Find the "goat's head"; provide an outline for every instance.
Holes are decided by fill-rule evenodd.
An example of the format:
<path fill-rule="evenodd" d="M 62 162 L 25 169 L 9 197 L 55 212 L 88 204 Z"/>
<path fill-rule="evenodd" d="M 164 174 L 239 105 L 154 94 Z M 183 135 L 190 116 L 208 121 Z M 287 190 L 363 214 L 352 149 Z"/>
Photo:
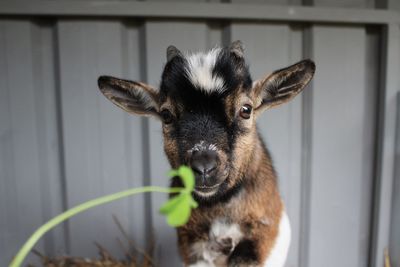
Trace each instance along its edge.
<path fill-rule="evenodd" d="M 103 94 L 115 104 L 128 112 L 144 115 L 152 115 L 162 121 L 164 148 L 171 165 L 175 168 L 182 164 L 190 165 L 196 175 L 196 184 L 195 193 L 198 198 L 205 200 L 211 197 L 221 197 L 234 188 L 241 181 L 243 173 L 252 158 L 257 136 L 256 119 L 262 111 L 288 101 L 302 91 L 314 74 L 315 66 L 311 60 L 305 60 L 253 82 L 243 56 L 243 48 L 239 40 L 224 48 L 215 48 L 206 53 L 182 54 L 174 45 L 167 48 L 167 61 L 162 76 L 160 88 L 156 89 L 146 84 L 104 76 L 99 78 L 99 87 Z"/>

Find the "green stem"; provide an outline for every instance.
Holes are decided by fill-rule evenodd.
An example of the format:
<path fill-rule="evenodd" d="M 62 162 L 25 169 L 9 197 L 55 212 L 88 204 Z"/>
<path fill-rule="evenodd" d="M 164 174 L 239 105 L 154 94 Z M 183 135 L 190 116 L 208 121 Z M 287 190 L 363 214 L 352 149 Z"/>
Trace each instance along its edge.
<path fill-rule="evenodd" d="M 19 251 L 14 258 L 9 267 L 19 267 L 23 262 L 25 258 L 30 251 L 36 243 L 46 232 L 50 230 L 57 225 L 69 218 L 88 209 L 110 202 L 129 196 L 140 193 L 152 192 L 169 193 L 177 193 L 181 192 L 185 188 L 166 188 L 154 186 L 145 186 L 147 187 L 135 188 L 112 194 L 97 198 L 86 202 L 76 206 L 56 216 L 49 221 L 38 228 L 26 242 Z"/>

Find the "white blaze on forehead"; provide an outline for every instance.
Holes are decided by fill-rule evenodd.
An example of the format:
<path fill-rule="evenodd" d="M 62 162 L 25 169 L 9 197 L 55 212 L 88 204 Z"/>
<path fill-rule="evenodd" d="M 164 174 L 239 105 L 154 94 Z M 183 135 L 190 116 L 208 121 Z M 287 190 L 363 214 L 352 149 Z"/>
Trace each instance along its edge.
<path fill-rule="evenodd" d="M 193 54 L 186 55 L 188 66 L 186 70 L 186 73 L 191 82 L 200 89 L 208 93 L 216 92 L 221 93 L 225 90 L 225 84 L 224 79 L 213 74 L 213 70 L 217 61 L 219 55 L 221 51 L 221 48 L 215 48 L 206 53 L 201 52 Z"/>

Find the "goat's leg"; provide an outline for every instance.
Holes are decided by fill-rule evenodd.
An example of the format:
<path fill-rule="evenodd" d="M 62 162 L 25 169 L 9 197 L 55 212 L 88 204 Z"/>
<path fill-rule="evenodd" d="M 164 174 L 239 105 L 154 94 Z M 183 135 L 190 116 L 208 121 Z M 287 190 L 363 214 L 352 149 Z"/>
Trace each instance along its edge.
<path fill-rule="evenodd" d="M 246 266 L 261 267 L 283 267 L 285 263 L 291 239 L 291 232 L 290 225 L 287 214 L 283 211 L 279 224 L 278 232 L 272 246 L 264 246 L 270 242 L 267 238 L 274 235 L 267 235 L 260 231 L 258 235 L 253 235 L 254 239 L 249 238 L 241 240 L 229 257 L 228 262 L 228 267 L 242 267 Z"/>
<path fill-rule="evenodd" d="M 254 266 L 262 266 L 260 260 L 260 252 L 258 246 L 258 242 L 254 240 L 248 239 L 242 239 L 236 246 L 230 255 L 228 259 L 228 266 L 231 267 Z"/>

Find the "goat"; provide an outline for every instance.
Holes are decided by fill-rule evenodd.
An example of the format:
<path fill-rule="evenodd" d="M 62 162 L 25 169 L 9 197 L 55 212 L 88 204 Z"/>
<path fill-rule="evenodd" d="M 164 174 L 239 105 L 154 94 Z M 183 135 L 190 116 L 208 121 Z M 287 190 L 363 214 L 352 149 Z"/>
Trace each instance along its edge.
<path fill-rule="evenodd" d="M 199 207 L 193 211 L 187 224 L 177 229 L 179 250 L 185 266 L 195 267 L 232 266 L 252 266 L 283 267 L 290 243 L 290 224 L 278 190 L 277 177 L 271 161 L 270 155 L 256 127 L 256 118 L 265 110 L 285 103 L 300 93 L 313 77 L 316 65 L 310 60 L 304 60 L 253 82 L 244 58 L 244 50 L 241 41 L 235 41 L 230 46 L 222 48 L 217 47 L 207 52 L 183 53 L 173 46 L 167 47 L 167 62 L 163 70 L 160 88 L 156 89 L 144 83 L 105 76 L 99 77 L 98 82 L 101 92 L 115 104 L 128 112 L 143 115 L 151 115 L 161 120 L 164 140 L 164 149 L 172 167 L 176 168 L 183 164 L 190 166 L 195 174 L 195 189 L 192 196 L 199 202 Z M 171 185 L 180 186 L 179 179 L 174 178 Z"/>

